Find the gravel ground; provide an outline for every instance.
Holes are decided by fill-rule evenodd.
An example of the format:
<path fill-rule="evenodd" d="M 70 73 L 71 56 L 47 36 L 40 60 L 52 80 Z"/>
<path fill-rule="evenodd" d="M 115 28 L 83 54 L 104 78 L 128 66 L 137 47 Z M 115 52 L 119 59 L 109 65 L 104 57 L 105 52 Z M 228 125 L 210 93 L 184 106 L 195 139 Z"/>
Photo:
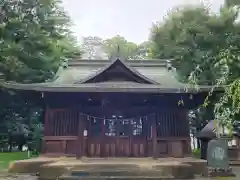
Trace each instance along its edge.
<path fill-rule="evenodd" d="M 37 177 L 36 176 L 26 175 L 6 175 L 8 174 L 2 175 L 1 173 L 0 178 L 0 180 L 37 180 Z"/>
<path fill-rule="evenodd" d="M 215 178 L 210 178 L 196 177 L 195 180 L 240 180 L 240 166 L 236 167 L 232 167 L 233 171 L 236 175 L 236 177 L 229 177 Z"/>
<path fill-rule="evenodd" d="M 10 175 L 6 172 L 0 172 L 0 180 L 36 180 L 38 179 L 37 176 L 29 175 Z M 240 167 L 233 167 L 233 170 L 236 175 L 236 177 L 235 178 L 229 177 L 231 178 L 210 178 L 196 177 L 195 180 L 219 180 L 217 179 L 226 180 L 240 180 Z"/>

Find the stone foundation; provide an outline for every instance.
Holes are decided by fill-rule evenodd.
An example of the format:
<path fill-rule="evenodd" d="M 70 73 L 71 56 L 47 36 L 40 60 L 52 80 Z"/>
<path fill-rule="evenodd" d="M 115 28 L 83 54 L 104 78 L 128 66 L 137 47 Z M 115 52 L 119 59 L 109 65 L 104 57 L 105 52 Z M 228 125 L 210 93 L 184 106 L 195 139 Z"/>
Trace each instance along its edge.
<path fill-rule="evenodd" d="M 207 172 L 206 176 L 209 177 L 215 178 L 220 177 L 236 177 L 235 173 L 233 173 L 232 168 L 225 169 L 207 168 Z"/>
<path fill-rule="evenodd" d="M 8 172 L 11 173 L 15 173 L 13 174 L 20 173 L 27 173 L 31 174 L 38 173 L 41 167 L 46 164 L 52 163 L 58 160 L 59 159 L 48 158 L 44 158 L 38 157 L 40 158 L 36 158 L 27 160 L 21 160 L 13 162 L 9 164 Z"/>
<path fill-rule="evenodd" d="M 81 160 L 77 160 L 74 158 L 54 158 L 41 160 L 37 158 L 23 161 L 17 161 L 9 167 L 9 172 L 20 173 L 38 173 L 40 179 L 47 180 L 55 180 L 59 177 L 61 180 L 74 179 L 119 179 L 186 179 L 194 179 L 195 174 L 203 174 L 206 169 L 206 161 L 190 158 L 163 158 L 159 159 L 145 158 L 82 158 Z"/>

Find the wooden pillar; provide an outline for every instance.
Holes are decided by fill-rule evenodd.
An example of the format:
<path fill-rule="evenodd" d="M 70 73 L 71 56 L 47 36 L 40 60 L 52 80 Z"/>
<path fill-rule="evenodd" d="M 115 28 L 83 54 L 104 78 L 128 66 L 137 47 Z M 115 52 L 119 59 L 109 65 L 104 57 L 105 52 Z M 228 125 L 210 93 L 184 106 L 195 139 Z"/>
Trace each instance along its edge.
<path fill-rule="evenodd" d="M 77 153 L 76 158 L 79 159 L 82 157 L 83 153 L 84 144 L 84 140 L 83 131 L 84 131 L 83 126 L 83 116 L 80 112 L 79 116 L 78 125 L 78 131 L 77 146 Z"/>
<path fill-rule="evenodd" d="M 104 129 L 105 125 L 104 123 L 105 119 L 102 119 L 101 126 L 101 139 L 100 150 L 100 154 L 101 156 L 105 156 L 105 140 L 104 139 L 105 133 Z"/>
<path fill-rule="evenodd" d="M 153 149 L 152 147 L 153 151 L 153 156 L 152 154 L 153 158 L 157 158 L 157 138 L 156 123 L 156 117 L 158 116 L 154 115 L 152 117 L 152 122 L 151 120 L 152 124 L 152 141 Z"/>
<path fill-rule="evenodd" d="M 48 136 L 49 134 L 49 117 L 50 111 L 48 107 L 48 106 L 45 107 L 44 122 L 44 136 Z M 46 141 L 43 137 L 41 151 L 42 153 L 46 153 L 46 142 L 44 141 Z"/>
<path fill-rule="evenodd" d="M 182 143 L 182 148 L 187 150 L 185 151 L 183 151 L 183 155 L 181 156 L 191 156 L 191 142 L 190 131 L 190 127 L 188 119 L 188 114 L 189 110 L 188 109 L 184 109 L 183 112 L 183 116 L 182 120 L 184 123 L 184 125 L 186 129 L 186 131 L 184 131 L 184 135 L 183 136 L 187 138 L 187 139 L 183 145 Z M 188 147 L 183 147 L 183 146 L 187 146 Z M 181 109 L 180 111 L 182 111 Z"/>
<path fill-rule="evenodd" d="M 117 115 L 115 121 L 116 119 L 116 138 L 117 140 L 115 148 L 115 156 L 119 156 L 117 157 L 121 156 L 119 149 L 120 145 L 119 146 L 120 142 L 119 143 L 120 139 L 120 121 L 117 117 Z"/>
<path fill-rule="evenodd" d="M 47 105 L 45 109 L 44 124 L 44 136 L 47 136 L 49 133 L 49 119 L 50 111 Z"/>

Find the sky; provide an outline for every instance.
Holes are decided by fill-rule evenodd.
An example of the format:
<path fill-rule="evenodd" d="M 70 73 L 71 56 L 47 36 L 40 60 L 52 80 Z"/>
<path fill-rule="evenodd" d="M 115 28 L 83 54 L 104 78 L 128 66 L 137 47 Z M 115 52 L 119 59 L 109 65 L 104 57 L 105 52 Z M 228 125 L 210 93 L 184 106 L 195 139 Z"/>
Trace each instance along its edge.
<path fill-rule="evenodd" d="M 160 21 L 165 16 L 168 11 L 177 6 L 191 3 L 192 4 L 201 3 L 201 0 L 68 0 L 63 0 L 63 6 L 70 16 L 74 24 L 72 29 L 80 42 L 83 36 L 97 36 L 103 38 L 109 38 L 118 35 L 125 37 L 129 41 L 140 43 L 148 39 L 150 30 L 153 22 Z M 202 0 L 205 3 L 210 6 L 213 11 L 217 11 L 217 10 L 223 2 L 225 0 Z"/>

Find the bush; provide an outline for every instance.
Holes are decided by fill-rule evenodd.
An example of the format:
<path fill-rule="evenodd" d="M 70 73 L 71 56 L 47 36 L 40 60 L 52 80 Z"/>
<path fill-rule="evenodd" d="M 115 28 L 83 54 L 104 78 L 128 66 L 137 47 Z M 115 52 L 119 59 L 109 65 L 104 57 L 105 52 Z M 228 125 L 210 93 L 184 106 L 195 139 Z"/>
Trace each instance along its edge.
<path fill-rule="evenodd" d="M 193 157 L 198 158 L 200 158 L 201 154 L 201 153 L 200 149 L 193 149 L 192 152 Z"/>

